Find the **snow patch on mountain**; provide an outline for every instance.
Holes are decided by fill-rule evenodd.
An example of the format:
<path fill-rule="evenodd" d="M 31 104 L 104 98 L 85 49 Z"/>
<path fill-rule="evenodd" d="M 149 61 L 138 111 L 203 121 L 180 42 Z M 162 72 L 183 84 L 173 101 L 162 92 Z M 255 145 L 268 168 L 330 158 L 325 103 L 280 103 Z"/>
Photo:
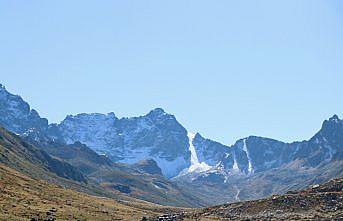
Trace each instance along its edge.
<path fill-rule="evenodd" d="M 250 175 L 253 171 L 253 169 L 250 156 L 249 155 L 248 149 L 247 148 L 246 139 L 243 139 L 243 152 L 244 150 L 246 154 L 248 159 L 248 172 Z"/>
<path fill-rule="evenodd" d="M 71 144 L 77 141 L 84 143 L 96 151 L 102 154 L 107 154 L 103 151 L 103 147 L 110 146 L 111 142 L 117 138 L 117 132 L 113 126 L 116 120 L 118 120 L 113 113 L 105 114 L 93 113 L 91 114 L 79 114 L 75 116 L 70 115 L 59 125 L 62 135 L 64 139 L 67 144 Z"/>
<path fill-rule="evenodd" d="M 233 159 L 233 167 L 232 168 L 233 172 L 239 172 L 240 170 L 238 166 L 238 164 L 236 158 L 236 154 L 234 154 Z"/>
<path fill-rule="evenodd" d="M 189 141 L 189 149 L 191 153 L 191 165 L 188 169 L 188 172 L 195 172 L 193 171 L 201 172 L 206 171 L 212 168 L 210 166 L 204 162 L 199 162 L 195 148 L 193 144 L 193 141 L 195 137 L 195 134 L 190 132 L 187 133 L 187 134 Z"/>
<path fill-rule="evenodd" d="M 187 176 L 194 177 L 190 179 L 195 179 L 198 175 L 205 172 L 209 172 L 214 167 L 210 166 L 204 162 L 200 162 L 198 158 L 196 150 L 194 145 L 193 142 L 195 138 L 196 134 L 195 134 L 191 132 L 187 132 L 188 141 L 189 145 L 189 150 L 191 154 L 190 165 L 188 168 L 185 168 L 174 178 Z"/>
<path fill-rule="evenodd" d="M 161 169 L 162 170 L 162 174 L 167 178 L 171 178 L 178 174 L 181 170 L 189 165 L 189 161 L 188 163 L 183 156 L 179 156 L 172 160 L 171 161 L 165 158 L 157 157 L 153 157 L 157 164 Z"/>

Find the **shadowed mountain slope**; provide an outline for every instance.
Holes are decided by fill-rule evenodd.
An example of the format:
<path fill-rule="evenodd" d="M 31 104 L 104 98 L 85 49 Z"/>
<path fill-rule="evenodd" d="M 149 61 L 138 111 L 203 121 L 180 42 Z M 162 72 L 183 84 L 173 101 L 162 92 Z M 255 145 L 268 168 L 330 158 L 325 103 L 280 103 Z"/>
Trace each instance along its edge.
<path fill-rule="evenodd" d="M 12 168 L 22 172 L 30 176 L 40 179 L 49 179 L 54 177 L 53 175 L 72 180 L 85 183 L 86 179 L 80 171 L 67 163 L 51 157 L 46 152 L 31 145 L 25 142 L 19 137 L 9 132 L 2 128 L 0 128 L 0 162 Z"/>

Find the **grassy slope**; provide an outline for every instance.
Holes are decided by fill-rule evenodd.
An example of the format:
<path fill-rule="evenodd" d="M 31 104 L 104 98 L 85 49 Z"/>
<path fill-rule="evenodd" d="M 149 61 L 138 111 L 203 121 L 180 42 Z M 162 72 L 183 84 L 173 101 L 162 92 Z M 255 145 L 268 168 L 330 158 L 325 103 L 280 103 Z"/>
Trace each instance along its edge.
<path fill-rule="evenodd" d="M 77 182 L 81 182 L 86 183 L 86 179 L 81 172 L 67 163 L 56 159 L 51 157 L 45 152 L 27 143 L 22 141 L 19 137 L 7 131 L 0 127 L 0 163 L 3 163 L 14 169 L 15 169 L 36 178 L 43 178 L 48 180 L 52 180 L 57 176 L 68 179 L 73 180 Z"/>
<path fill-rule="evenodd" d="M 140 220 L 142 216 L 151 216 L 172 211 L 177 211 L 177 209 L 172 209 L 145 202 L 127 198 L 127 201 L 123 200 L 116 200 L 92 196 L 82 193 L 75 192 L 71 190 L 62 188 L 56 185 L 50 184 L 44 181 L 35 180 L 24 175 L 0 163 L 0 220 L 27 220 L 32 218 L 43 219 L 50 215 L 58 220 Z"/>
<path fill-rule="evenodd" d="M 85 192 L 93 195 L 110 197 L 115 199 L 123 197 L 120 195 L 111 193 L 90 180 L 87 182 L 77 182 L 71 178 L 74 178 L 83 177 L 83 175 L 70 165 L 65 162 L 63 162 L 51 157 L 41 150 L 22 141 L 21 138 L 1 128 L 0 129 L 0 163 L 1 163 L 34 179 L 39 179 L 48 181 L 50 183 L 56 184 L 64 187 L 82 192 Z M 67 175 L 63 177 L 58 175 Z"/>

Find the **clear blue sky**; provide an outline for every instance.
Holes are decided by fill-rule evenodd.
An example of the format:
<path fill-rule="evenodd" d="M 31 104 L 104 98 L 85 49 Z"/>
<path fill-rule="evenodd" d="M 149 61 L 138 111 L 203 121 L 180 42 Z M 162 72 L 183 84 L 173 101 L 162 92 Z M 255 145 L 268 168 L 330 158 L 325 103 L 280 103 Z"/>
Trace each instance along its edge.
<path fill-rule="evenodd" d="M 161 107 L 173 114 L 188 129 L 227 144 L 232 144 L 236 139 L 251 135 L 265 136 L 286 141 L 307 139 L 320 128 L 322 121 L 335 113 L 342 117 L 343 105 L 343 1 L 318 0 L 252 1 L 141 1 L 17 1 L 5 0 L 0 2 L 0 81 L 12 92 L 19 94 L 44 116 L 53 122 L 59 122 L 68 114 L 83 112 L 115 112 L 119 117 L 141 115 L 156 107 Z"/>

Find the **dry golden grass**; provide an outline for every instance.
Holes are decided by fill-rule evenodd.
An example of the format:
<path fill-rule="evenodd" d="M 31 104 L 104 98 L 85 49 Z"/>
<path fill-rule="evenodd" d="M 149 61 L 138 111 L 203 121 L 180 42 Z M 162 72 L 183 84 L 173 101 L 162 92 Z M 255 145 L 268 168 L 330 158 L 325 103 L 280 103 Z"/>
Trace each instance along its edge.
<path fill-rule="evenodd" d="M 0 164 L 0 220 L 29 220 L 33 218 L 37 220 L 43 220 L 48 217 L 58 220 L 140 220 L 144 216 L 148 217 L 155 216 L 162 213 L 176 212 L 180 209 L 174 208 L 168 208 L 145 202 L 132 199 L 125 201 L 118 201 L 111 199 L 96 197 L 66 189 L 48 183 L 44 181 L 40 181 L 32 179 L 12 169 Z"/>

